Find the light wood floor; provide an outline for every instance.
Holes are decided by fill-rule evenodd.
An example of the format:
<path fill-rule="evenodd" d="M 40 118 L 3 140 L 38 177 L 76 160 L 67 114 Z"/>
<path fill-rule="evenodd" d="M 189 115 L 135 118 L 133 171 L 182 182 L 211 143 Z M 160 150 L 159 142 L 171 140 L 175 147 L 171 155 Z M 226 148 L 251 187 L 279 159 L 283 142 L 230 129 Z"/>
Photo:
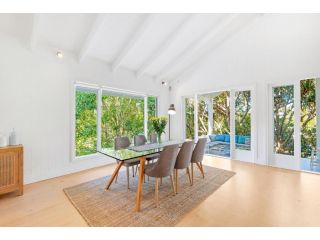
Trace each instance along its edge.
<path fill-rule="evenodd" d="M 320 226 L 320 175 L 291 171 L 263 166 L 259 166 L 220 158 L 206 157 L 205 164 L 229 170 L 235 171 L 236 175 L 228 181 L 208 198 L 188 214 L 179 222 L 178 226 Z M 12 194 L 0 196 L 0 226 L 88 226 L 68 200 L 61 189 L 104 176 L 112 172 L 114 165 L 103 167 L 89 170 L 32 184 L 26 185 L 24 197 L 16 197 Z"/>

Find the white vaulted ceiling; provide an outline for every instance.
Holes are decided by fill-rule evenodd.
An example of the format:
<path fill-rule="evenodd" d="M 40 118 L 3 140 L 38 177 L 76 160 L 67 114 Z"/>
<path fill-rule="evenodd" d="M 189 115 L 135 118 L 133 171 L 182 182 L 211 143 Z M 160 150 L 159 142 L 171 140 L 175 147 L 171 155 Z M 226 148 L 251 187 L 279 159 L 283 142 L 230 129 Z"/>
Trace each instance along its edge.
<path fill-rule="evenodd" d="M 117 71 L 118 67 L 124 67 L 135 71 L 138 79 L 145 74 L 153 76 L 159 81 L 165 80 L 174 81 L 186 75 L 200 63 L 202 59 L 235 33 L 255 18 L 258 14 L 154 14 L 134 13 L 128 14 L 105 13 L 107 14 L 0 14 L 0 31 L 28 42 L 31 50 L 41 44 L 45 44 L 58 49 L 73 52 L 80 63 L 87 58 L 97 58 L 109 64 L 113 70 Z"/>

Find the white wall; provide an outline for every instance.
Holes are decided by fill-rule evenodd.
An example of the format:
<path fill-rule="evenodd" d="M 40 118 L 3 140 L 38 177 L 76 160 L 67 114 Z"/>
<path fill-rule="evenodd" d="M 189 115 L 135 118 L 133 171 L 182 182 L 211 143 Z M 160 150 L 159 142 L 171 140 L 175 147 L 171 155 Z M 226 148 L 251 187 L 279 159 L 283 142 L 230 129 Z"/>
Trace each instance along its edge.
<path fill-rule="evenodd" d="M 168 89 L 155 83 L 152 78 L 146 77 L 137 81 L 133 72 L 121 68 L 113 74 L 106 63 L 92 59 L 86 59 L 80 65 L 72 53 L 66 53 L 63 59 L 55 58 L 55 48 L 40 46 L 32 52 L 28 49 L 27 44 L 5 35 L 0 35 L 0 132 L 8 135 L 11 129 L 15 129 L 24 147 L 25 154 L 24 165 L 25 182 L 29 183 L 109 163 L 111 160 L 101 156 L 71 161 L 71 130 L 72 88 L 75 81 L 91 83 L 146 93 L 152 95 L 159 96 L 159 114 L 166 114 L 168 105 Z"/>
<path fill-rule="evenodd" d="M 177 138 L 182 137 L 181 115 L 182 111 L 181 106 L 181 97 L 187 95 L 202 92 L 247 86 L 255 86 L 257 99 L 257 133 L 258 137 L 257 142 L 257 158 L 256 163 L 263 164 L 267 164 L 267 103 L 268 105 L 267 94 L 268 84 L 277 83 L 293 82 L 302 79 L 320 76 L 320 14 L 264 14 L 256 19 L 242 30 L 230 38 L 208 56 L 187 78 L 183 79 L 173 87 L 171 94 L 171 101 L 176 104 L 178 113 L 173 119 L 173 136 Z"/>

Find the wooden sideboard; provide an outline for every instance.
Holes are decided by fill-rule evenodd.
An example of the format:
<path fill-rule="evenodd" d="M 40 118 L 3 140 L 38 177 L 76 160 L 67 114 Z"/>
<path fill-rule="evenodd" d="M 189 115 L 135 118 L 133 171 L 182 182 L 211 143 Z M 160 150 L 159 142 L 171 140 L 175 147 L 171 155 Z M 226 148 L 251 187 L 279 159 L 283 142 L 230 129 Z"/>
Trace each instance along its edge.
<path fill-rule="evenodd" d="M 11 146 L 0 148 L 0 194 L 16 191 L 18 195 L 23 195 L 23 145 L 18 145 L 16 146 Z"/>

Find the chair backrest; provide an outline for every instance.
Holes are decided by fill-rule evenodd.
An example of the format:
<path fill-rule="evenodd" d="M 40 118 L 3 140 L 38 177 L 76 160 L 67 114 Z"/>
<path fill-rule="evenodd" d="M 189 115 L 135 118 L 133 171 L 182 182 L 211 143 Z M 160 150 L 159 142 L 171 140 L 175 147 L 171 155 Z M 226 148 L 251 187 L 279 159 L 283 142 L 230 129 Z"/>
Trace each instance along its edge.
<path fill-rule="evenodd" d="M 158 177 L 165 177 L 169 176 L 173 173 L 174 165 L 175 167 L 176 158 L 178 154 L 179 150 L 179 146 L 180 145 L 177 144 L 173 145 L 165 146 L 163 150 L 160 154 L 158 161 L 155 164 L 152 170 L 153 174 L 153 176 Z"/>
<path fill-rule="evenodd" d="M 139 146 L 143 145 L 147 143 L 147 140 L 145 136 L 143 135 L 138 135 L 134 136 L 134 144 L 135 146 Z"/>
<path fill-rule="evenodd" d="M 117 150 L 127 148 L 129 147 L 131 143 L 128 137 L 116 137 L 114 140 L 114 146 L 115 150 Z"/>
<path fill-rule="evenodd" d="M 178 155 L 176 161 L 175 165 L 175 169 L 184 169 L 188 167 L 189 167 L 191 160 L 192 155 L 194 147 L 194 141 L 187 141 L 183 143 L 181 147 Z"/>
<path fill-rule="evenodd" d="M 158 142 L 157 139 L 157 135 L 158 134 L 154 133 L 150 135 L 150 142 L 153 143 L 157 143 Z"/>
<path fill-rule="evenodd" d="M 205 148 L 207 142 L 207 138 L 200 138 L 197 143 L 193 151 L 191 161 L 193 163 L 201 162 L 202 161 L 204 156 Z"/>

